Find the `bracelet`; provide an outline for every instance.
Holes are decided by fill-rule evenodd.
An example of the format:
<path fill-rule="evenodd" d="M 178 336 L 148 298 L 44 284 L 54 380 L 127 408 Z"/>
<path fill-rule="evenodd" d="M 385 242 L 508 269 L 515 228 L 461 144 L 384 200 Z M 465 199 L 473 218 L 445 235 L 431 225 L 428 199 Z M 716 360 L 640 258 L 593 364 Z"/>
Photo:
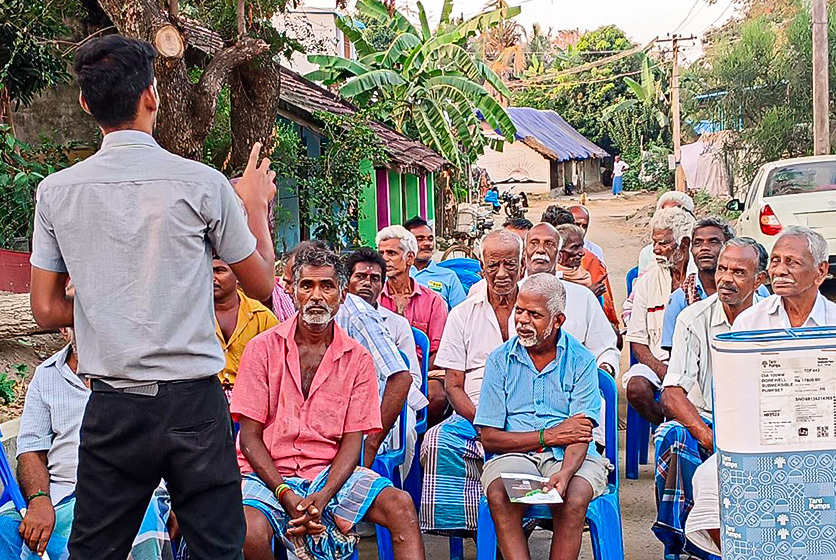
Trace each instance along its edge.
<path fill-rule="evenodd" d="M 26 502 L 27 504 L 31 502 L 33 500 L 38 497 L 49 497 L 49 493 L 47 492 L 42 491 L 38 491 L 26 498 Z"/>
<path fill-rule="evenodd" d="M 281 503 L 282 496 L 287 492 L 291 491 L 290 486 L 285 483 L 281 483 L 275 490 L 274 493 L 278 501 Z"/>
<path fill-rule="evenodd" d="M 545 430 L 540 428 L 539 433 L 539 441 L 542 448 L 544 449 L 547 447 L 545 441 L 544 434 Z"/>

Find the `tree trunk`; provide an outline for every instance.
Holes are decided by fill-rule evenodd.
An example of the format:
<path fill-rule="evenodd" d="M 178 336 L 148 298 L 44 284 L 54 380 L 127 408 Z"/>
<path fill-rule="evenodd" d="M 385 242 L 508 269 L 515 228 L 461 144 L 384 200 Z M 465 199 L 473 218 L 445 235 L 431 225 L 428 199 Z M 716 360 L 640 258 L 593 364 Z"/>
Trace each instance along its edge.
<path fill-rule="evenodd" d="M 232 139 L 232 168 L 239 170 L 245 166 L 252 146 L 255 142 L 262 142 L 264 146 L 261 154 L 268 157 L 273 148 L 273 135 L 279 104 L 280 78 L 280 66 L 266 55 L 240 66 L 234 70 L 230 78 L 230 115 Z"/>
<path fill-rule="evenodd" d="M 158 56 L 155 69 L 161 101 L 155 135 L 160 144 L 168 150 L 185 157 L 199 160 L 203 157 L 204 143 L 214 119 L 219 92 L 236 67 L 265 53 L 269 47 L 265 42 L 244 36 L 237 43 L 218 52 L 206 67 L 198 82 L 194 84 L 190 79 L 184 58 Z M 153 42 L 156 32 L 165 25 L 176 24 L 156 0 L 99 0 L 100 5 L 110 18 L 121 34 Z M 270 116 L 268 121 L 273 122 L 274 117 Z"/>
<path fill-rule="evenodd" d="M 31 312 L 29 294 L 21 294 L 6 292 L 0 292 L 0 339 L 12 338 L 50 332 L 50 329 L 45 329 L 37 325 Z"/>

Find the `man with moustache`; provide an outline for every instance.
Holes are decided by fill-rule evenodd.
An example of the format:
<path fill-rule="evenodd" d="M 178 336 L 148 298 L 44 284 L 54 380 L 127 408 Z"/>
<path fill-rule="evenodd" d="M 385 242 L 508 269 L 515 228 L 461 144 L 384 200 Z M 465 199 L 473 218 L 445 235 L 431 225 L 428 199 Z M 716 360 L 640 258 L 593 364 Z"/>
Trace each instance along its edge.
<path fill-rule="evenodd" d="M 481 479 L 497 531 L 498 544 L 504 558 L 530 558 L 522 521 L 527 505 L 511 503 L 501 478 L 502 473 L 517 473 L 548 478 L 547 489 L 555 488 L 564 500 L 562 504 L 551 506 L 553 531 L 550 560 L 574 560 L 578 558 L 587 509 L 590 501 L 605 492 L 607 487 L 608 462 L 599 455 L 592 440 L 592 428 L 599 423 L 601 403 L 595 359 L 574 337 L 563 331 L 565 292 L 563 285 L 553 274 L 539 273 L 528 277 L 521 283 L 515 309 L 516 336 L 495 350 L 488 359 L 475 423 L 481 430 L 481 440 L 487 452 L 498 454 L 485 464 Z"/>
<path fill-rule="evenodd" d="M 575 224 L 584 230 L 584 249 L 596 256 L 605 267 L 606 265 L 602 248 L 598 245 L 590 240 L 587 235 L 591 218 L 589 211 L 585 206 L 578 205 L 568 207 L 575 220 Z"/>
<path fill-rule="evenodd" d="M 732 326 L 733 332 L 808 327 L 836 326 L 836 304 L 826 299 L 819 290 L 828 273 L 828 257 L 829 253 L 827 241 L 818 232 L 799 226 L 791 226 L 786 228 L 773 247 L 769 261 L 768 270 L 774 294 L 762 300 L 739 315 Z M 686 524 L 685 531 L 687 539 L 701 549 L 715 555 L 720 555 L 720 521 L 717 459 L 715 454 L 696 469 L 693 480 L 694 504 Z"/>
<path fill-rule="evenodd" d="M 370 354 L 337 325 L 335 318 L 343 299 L 346 283 L 345 271 L 338 257 L 328 250 L 313 250 L 296 254 L 293 271 L 295 299 L 299 312 L 289 321 L 253 340 L 244 352 L 230 408 L 234 418 L 240 422 L 239 464 L 244 475 L 242 490 L 247 529 L 243 556 L 248 560 L 273 560 L 272 540 L 278 536 L 288 550 L 301 559 L 344 558 L 350 556 L 358 539 L 353 529 L 362 518 L 385 527 L 391 532 L 395 557 L 402 560 L 425 558 L 415 512 L 410 495 L 393 487 L 391 482 L 358 465 L 365 435 L 381 431 L 381 410 L 378 404 L 378 385 Z"/>
<path fill-rule="evenodd" d="M 693 503 L 692 480 L 695 470 L 714 452 L 712 426 L 712 386 L 714 374 L 710 344 L 715 335 L 729 332 L 738 317 L 760 299 L 756 290 L 766 278 L 767 255 L 763 247 L 750 238 L 732 238 L 724 244 L 718 256 L 715 275 L 717 292 L 684 309 L 677 319 L 672 353 L 663 385 L 661 403 L 668 421 L 661 425 L 655 434 L 656 462 L 656 485 L 658 516 L 653 528 L 655 534 L 664 543 L 666 555 L 683 554 L 685 542 L 684 526 Z"/>
<path fill-rule="evenodd" d="M 633 302 L 625 340 L 631 344 L 631 349 L 638 363 L 632 366 L 622 377 L 622 383 L 627 395 L 628 402 L 647 420 L 653 424 L 660 424 L 665 420 L 661 405 L 656 399 L 656 393 L 661 387 L 666 372 L 669 353 L 662 348 L 662 333 L 665 308 L 672 292 L 677 289 L 693 267 L 690 255 L 690 238 L 695 221 L 692 216 L 680 208 L 672 207 L 658 210 L 650 223 L 656 262 L 648 271 L 636 280 L 633 290 Z"/>
<path fill-rule="evenodd" d="M 521 272 L 522 241 L 517 235 L 506 230 L 498 230 L 488 234 L 483 241 L 481 258 L 487 287 L 475 293 L 450 312 L 436 357 L 435 365 L 446 369 L 445 384 L 447 395 L 454 412 L 452 416 L 426 433 L 421 452 L 421 462 L 424 474 L 420 518 L 422 531 L 472 536 L 476 529 L 478 506 L 481 495 L 479 473 L 483 460 L 483 453 L 473 422 L 479 400 L 485 365 L 489 354 L 515 334 L 513 311 L 517 296 L 517 285 Z"/>

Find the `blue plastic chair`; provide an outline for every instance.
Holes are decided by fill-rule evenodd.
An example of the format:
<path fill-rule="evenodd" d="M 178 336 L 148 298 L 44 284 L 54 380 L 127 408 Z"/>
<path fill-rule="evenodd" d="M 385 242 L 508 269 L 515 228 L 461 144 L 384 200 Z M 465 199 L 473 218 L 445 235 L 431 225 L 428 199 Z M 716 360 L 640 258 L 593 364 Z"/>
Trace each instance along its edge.
<path fill-rule="evenodd" d="M 481 272 L 481 265 L 478 260 L 466 258 L 453 258 L 438 262 L 439 266 L 453 270 L 457 275 L 463 287 L 466 294 L 471 286 L 482 279 Z"/>
<path fill-rule="evenodd" d="M 25 509 L 27 505 L 22 493 L 14 476 L 4 450 L 0 450 L 0 480 L 3 486 L 3 491 L 0 495 L 0 506 L 12 500 L 15 507 L 19 512 Z"/>
<path fill-rule="evenodd" d="M 628 403 L 627 408 L 627 415 L 625 465 L 625 476 L 629 479 L 639 479 L 639 464 L 648 464 L 650 437 L 652 430 L 651 424 L 646 420 Z M 633 285 L 638 275 L 638 267 L 635 267 L 628 272 L 626 279 L 628 296 L 632 292 Z M 630 354 L 630 366 L 634 365 L 637 361 L 631 349 Z"/>
<path fill-rule="evenodd" d="M 617 391 L 615 381 L 606 371 L 598 370 L 599 387 L 606 405 L 605 440 L 605 455 L 615 468 L 608 476 L 608 492 L 589 503 L 586 520 L 589 526 L 594 560 L 624 560 L 624 552 L 620 508 L 619 504 L 617 403 Z M 489 510 L 487 499 L 483 496 L 480 502 L 477 529 L 477 560 L 497 560 L 497 543 L 495 526 Z M 550 509 L 546 506 L 533 506 L 528 509 L 526 517 L 530 519 L 551 519 Z"/>
<path fill-rule="evenodd" d="M 413 461 L 406 479 L 403 483 L 403 489 L 409 493 L 418 512 L 419 511 L 422 487 L 422 473 L 420 463 L 420 452 L 423 436 L 427 429 L 427 407 L 416 412 L 416 431 L 418 435 Z M 412 330 L 416 345 L 420 351 L 422 382 L 421 390 L 426 398 L 428 390 L 428 373 L 430 346 L 429 339 L 425 333 L 413 327 Z"/>

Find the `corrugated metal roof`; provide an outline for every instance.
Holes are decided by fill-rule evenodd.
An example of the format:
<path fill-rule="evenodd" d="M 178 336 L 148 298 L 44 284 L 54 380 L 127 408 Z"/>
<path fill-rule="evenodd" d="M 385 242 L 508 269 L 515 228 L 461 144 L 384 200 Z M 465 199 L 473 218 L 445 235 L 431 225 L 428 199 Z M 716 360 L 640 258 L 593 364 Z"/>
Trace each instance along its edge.
<path fill-rule="evenodd" d="M 310 117 L 317 111 L 325 111 L 340 115 L 356 113 L 358 108 L 344 99 L 287 68 L 282 65 L 281 73 L 280 101 L 296 112 L 300 111 Z M 401 134 L 379 122 L 373 120 L 368 124 L 379 137 L 392 162 L 404 171 L 421 174 L 435 172 L 447 163 L 441 156 L 426 146 Z"/>
<path fill-rule="evenodd" d="M 516 128 L 516 138 L 547 158 L 558 161 L 578 160 L 609 157 L 608 153 L 583 136 L 563 119 L 558 113 L 550 110 L 541 110 L 524 107 L 508 107 L 507 111 Z"/>

